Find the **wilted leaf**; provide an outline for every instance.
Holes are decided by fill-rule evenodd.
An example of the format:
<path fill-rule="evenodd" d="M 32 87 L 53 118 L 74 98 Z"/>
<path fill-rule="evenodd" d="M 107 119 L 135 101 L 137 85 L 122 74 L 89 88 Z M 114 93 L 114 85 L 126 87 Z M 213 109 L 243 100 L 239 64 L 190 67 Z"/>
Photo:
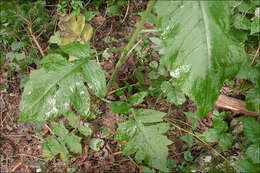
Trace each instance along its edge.
<path fill-rule="evenodd" d="M 71 15 L 65 15 L 63 18 L 63 22 L 60 26 L 61 30 L 62 30 L 61 34 L 62 38 L 59 39 L 58 44 L 59 45 L 66 45 L 75 41 L 77 41 L 83 44 L 89 41 L 91 38 L 93 34 L 93 29 L 91 25 L 85 22 L 85 16 L 81 14 L 76 19 L 74 15 L 70 14 Z"/>
<path fill-rule="evenodd" d="M 87 23 L 86 23 L 80 37 L 81 37 L 81 42 L 84 43 L 89 42 L 93 34 L 93 29 L 91 25 Z"/>

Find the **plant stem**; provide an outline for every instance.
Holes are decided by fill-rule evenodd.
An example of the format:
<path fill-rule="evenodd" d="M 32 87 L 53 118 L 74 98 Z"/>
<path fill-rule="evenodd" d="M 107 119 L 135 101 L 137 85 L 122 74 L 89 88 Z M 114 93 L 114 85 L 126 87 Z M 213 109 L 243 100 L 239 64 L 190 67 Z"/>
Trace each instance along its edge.
<path fill-rule="evenodd" d="M 137 27 L 128 44 L 125 48 L 119 60 L 116 65 L 115 69 L 112 74 L 111 78 L 108 83 L 107 89 L 109 90 L 113 83 L 114 82 L 119 70 L 121 67 L 123 63 L 126 59 L 129 51 L 132 47 L 139 33 L 142 29 L 148 15 L 152 9 L 156 1 L 157 0 L 150 0 L 148 3 L 147 8 L 145 12 L 142 16 L 140 22 Z"/>

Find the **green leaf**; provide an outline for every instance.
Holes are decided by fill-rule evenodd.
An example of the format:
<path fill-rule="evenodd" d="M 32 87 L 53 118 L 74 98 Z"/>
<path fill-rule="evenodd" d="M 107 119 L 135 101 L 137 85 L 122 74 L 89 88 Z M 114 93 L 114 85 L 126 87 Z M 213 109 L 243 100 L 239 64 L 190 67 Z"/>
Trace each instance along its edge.
<path fill-rule="evenodd" d="M 136 93 L 129 98 L 127 102 L 132 106 L 135 105 L 141 104 L 144 100 L 144 99 L 148 94 L 148 92 L 138 92 L 140 93 Z"/>
<path fill-rule="evenodd" d="M 102 54 L 103 57 L 107 59 L 111 58 L 110 57 L 110 54 L 108 52 L 109 48 L 106 48 Z"/>
<path fill-rule="evenodd" d="M 259 19 L 258 17 L 254 17 L 252 22 L 251 25 L 251 30 L 250 34 L 253 35 L 251 34 L 259 33 L 260 31 L 260 26 L 259 22 L 260 24 Z"/>
<path fill-rule="evenodd" d="M 192 123 L 192 129 L 194 130 L 199 127 L 200 127 L 199 121 L 198 120 L 194 120 Z"/>
<path fill-rule="evenodd" d="M 62 138 L 62 139 L 66 139 L 65 138 L 68 134 L 69 133 L 67 129 L 65 127 L 63 123 L 64 122 L 59 123 L 53 122 L 51 128 L 55 135 L 56 135 Z"/>
<path fill-rule="evenodd" d="M 253 163 L 258 164 L 260 163 L 260 143 L 254 143 L 256 144 L 252 144 L 247 148 L 246 153 L 247 158 L 251 160 Z"/>
<path fill-rule="evenodd" d="M 157 172 L 153 169 L 148 168 L 150 167 L 142 166 L 142 167 L 142 173 L 155 173 Z"/>
<path fill-rule="evenodd" d="M 105 72 L 104 72 L 99 64 L 94 60 L 90 60 L 86 65 L 82 67 L 83 69 L 82 74 L 83 72 L 83 76 L 87 83 L 90 89 L 94 91 L 97 96 L 101 98 L 104 98 L 106 94 L 106 76 Z"/>
<path fill-rule="evenodd" d="M 155 7 L 158 17 L 158 21 L 157 26 L 161 33 L 161 37 L 165 48 L 164 55 L 161 60 L 160 64 L 165 65 L 168 69 L 171 76 L 178 82 L 178 87 L 196 103 L 199 116 L 204 117 L 213 107 L 218 97 L 220 88 L 225 80 L 233 78 L 237 73 L 246 59 L 246 54 L 243 48 L 238 41 L 234 41 L 229 33 L 230 25 L 231 10 L 227 1 L 158 1 Z"/>
<path fill-rule="evenodd" d="M 156 79 L 160 76 L 159 75 L 157 72 L 153 71 L 151 71 L 151 73 L 150 71 L 148 75 L 150 79 Z"/>
<path fill-rule="evenodd" d="M 55 135 L 59 136 L 61 141 L 65 143 L 67 143 L 66 144 L 71 152 L 77 153 L 81 153 L 82 150 L 81 145 L 80 143 L 81 139 L 80 137 L 76 136 L 73 134 L 68 132 L 68 131 L 65 127 L 63 123 L 64 122 L 59 123 L 53 122 L 52 125 L 51 129 L 52 129 Z"/>
<path fill-rule="evenodd" d="M 59 67 L 67 65 L 67 60 L 62 56 L 58 54 L 50 54 L 48 55 L 47 55 L 42 59 L 40 63 L 44 68 L 44 69 L 48 71 L 51 70 L 61 68 Z"/>
<path fill-rule="evenodd" d="M 109 103 L 107 106 L 111 109 L 113 113 L 118 113 L 127 114 L 129 111 L 131 107 L 131 105 L 130 105 L 126 102 L 114 101 L 116 102 Z"/>
<path fill-rule="evenodd" d="M 158 62 L 157 61 L 153 61 L 149 63 L 149 66 L 152 68 L 157 69 L 158 65 Z"/>
<path fill-rule="evenodd" d="M 260 125 L 254 118 L 250 117 L 251 118 L 238 118 L 238 120 L 242 121 L 243 125 L 243 132 L 246 138 L 250 141 L 254 143 L 259 143 L 260 141 Z"/>
<path fill-rule="evenodd" d="M 32 71 L 30 75 L 30 79 L 25 85 L 24 91 L 22 96 L 22 100 L 20 104 L 20 122 L 29 122 L 37 120 L 42 121 L 50 119 L 60 114 L 64 114 L 70 110 L 70 103 L 72 103 L 77 111 L 82 115 L 86 115 L 89 110 L 90 100 L 89 96 L 88 91 L 83 83 L 84 81 L 80 74 L 81 67 L 86 64 L 87 61 L 80 61 L 73 64 L 67 63 L 62 66 L 58 64 L 55 68 L 52 68 L 47 71 L 43 69 Z M 50 56 L 47 56 L 43 58 L 50 58 Z M 55 67 L 54 63 L 52 67 Z"/>
<path fill-rule="evenodd" d="M 58 30 L 57 32 L 53 33 L 55 34 L 51 36 L 48 42 L 52 44 L 58 44 L 58 43 L 60 39 L 60 34 Z"/>
<path fill-rule="evenodd" d="M 81 153 L 82 151 L 81 142 L 80 144 L 81 138 L 71 133 L 67 135 L 66 135 L 64 139 L 64 141 L 68 147 L 71 152 L 77 153 Z"/>
<path fill-rule="evenodd" d="M 96 138 L 92 138 L 89 142 L 89 147 L 95 151 L 99 151 L 104 145 L 104 141 L 102 139 Z"/>
<path fill-rule="evenodd" d="M 119 124 L 117 129 L 114 135 L 115 140 L 122 141 L 129 141 L 131 137 L 135 134 L 136 130 L 136 121 L 132 119 L 131 119 L 127 121 Z"/>
<path fill-rule="evenodd" d="M 119 9 L 117 5 L 113 5 L 111 6 L 106 9 L 106 13 L 112 15 L 120 15 L 120 13 Z"/>
<path fill-rule="evenodd" d="M 42 153 L 43 157 L 47 158 L 47 160 L 49 160 L 53 159 L 54 156 L 60 153 L 61 155 L 61 159 L 64 161 L 68 161 L 69 153 L 64 143 L 59 140 L 56 136 L 48 136 L 44 141 L 43 147 L 43 151 Z"/>
<path fill-rule="evenodd" d="M 222 151 L 226 151 L 232 147 L 233 139 L 232 135 L 231 135 L 227 133 L 224 133 L 220 135 L 219 140 L 219 146 Z"/>
<path fill-rule="evenodd" d="M 128 156 L 136 152 L 136 162 L 139 163 L 144 160 L 144 162 L 153 167 L 162 171 L 168 171 L 167 164 L 168 148 L 166 147 L 172 143 L 168 138 L 162 134 L 166 133 L 169 129 L 169 124 L 165 123 L 161 123 L 154 125 L 149 125 L 146 123 L 163 122 L 162 118 L 167 114 L 158 111 L 141 109 L 135 109 L 132 117 L 127 121 L 123 123 L 120 123 L 115 135 L 115 138 L 121 140 L 125 140 L 129 141 L 127 147 L 123 151 L 124 154 Z"/>
<path fill-rule="evenodd" d="M 23 60 L 26 58 L 25 53 L 23 52 L 19 53 L 15 53 L 15 57 L 18 61 Z"/>
<path fill-rule="evenodd" d="M 215 119 L 217 120 L 213 120 L 212 124 L 214 127 L 214 129 L 216 129 L 218 133 L 223 133 L 228 129 L 228 125 L 227 122 L 223 121 L 225 120 L 219 119 Z"/>
<path fill-rule="evenodd" d="M 12 41 L 11 47 L 12 51 L 17 51 L 24 47 L 24 43 L 20 41 L 21 42 L 15 41 L 13 43 Z"/>
<path fill-rule="evenodd" d="M 259 167 L 258 165 L 258 167 L 249 161 L 247 160 L 238 160 L 234 163 L 236 163 L 236 165 L 241 172 L 244 173 L 256 173 L 260 170 Z"/>
<path fill-rule="evenodd" d="M 135 117 L 136 121 L 141 121 L 143 123 L 152 123 L 161 122 L 163 117 L 166 116 L 166 113 L 150 109 L 134 109 L 134 114 L 137 116 Z"/>
<path fill-rule="evenodd" d="M 89 126 L 88 123 L 84 123 L 84 125 L 78 127 L 79 132 L 85 136 L 87 137 L 91 135 L 92 134 L 92 130 Z"/>
<path fill-rule="evenodd" d="M 186 151 L 184 154 L 184 159 L 187 161 L 192 161 L 193 160 L 193 156 L 192 156 L 190 151 Z"/>
<path fill-rule="evenodd" d="M 247 110 L 254 111 L 259 111 L 260 109 L 260 85 L 256 85 L 255 87 L 249 90 L 246 96 L 246 107 L 249 109 Z"/>
<path fill-rule="evenodd" d="M 0 53 L 0 71 L 1 69 L 4 64 L 4 57 L 2 53 Z"/>
<path fill-rule="evenodd" d="M 76 115 L 76 114 L 71 111 L 72 112 L 70 112 L 67 114 L 66 115 L 67 120 L 68 118 L 69 124 L 70 125 L 74 128 L 77 128 L 78 124 L 78 122 L 80 119 L 80 117 Z"/>
<path fill-rule="evenodd" d="M 217 141 L 219 138 L 218 131 L 215 129 L 209 129 L 207 130 L 203 133 L 205 136 L 206 141 L 209 142 L 217 142 Z"/>
<path fill-rule="evenodd" d="M 13 52 L 8 52 L 6 55 L 6 59 L 10 59 L 8 60 L 13 61 L 14 58 L 15 60 L 15 55 L 17 55 Z"/>
<path fill-rule="evenodd" d="M 189 135 L 184 135 L 186 136 L 181 136 L 181 139 L 185 141 L 188 145 L 190 149 L 192 147 L 194 143 L 194 139 L 193 136 Z"/>
<path fill-rule="evenodd" d="M 84 13 L 85 19 L 87 21 L 88 21 L 92 20 L 95 16 L 99 14 L 99 12 L 97 11 L 88 11 Z"/>
<path fill-rule="evenodd" d="M 90 58 L 92 53 L 93 53 L 93 50 L 90 49 L 90 47 L 89 43 L 81 44 L 78 42 L 74 42 L 67 44 L 63 46 L 61 46 L 61 50 L 66 53 L 70 55 L 71 56 L 76 57 L 80 59 L 88 59 Z"/>
<path fill-rule="evenodd" d="M 244 15 L 238 14 L 236 14 L 234 18 L 234 22 L 233 24 L 235 28 L 245 30 L 250 30 L 251 26 L 251 23 L 249 19 L 246 19 L 248 18 Z"/>
<path fill-rule="evenodd" d="M 166 81 L 161 84 L 161 89 L 167 96 L 167 100 L 168 98 L 169 102 L 178 106 L 183 104 L 184 102 L 185 104 L 186 99 L 184 94 L 180 91 L 179 90 L 179 89 L 173 87 L 170 83 L 171 82 Z"/>

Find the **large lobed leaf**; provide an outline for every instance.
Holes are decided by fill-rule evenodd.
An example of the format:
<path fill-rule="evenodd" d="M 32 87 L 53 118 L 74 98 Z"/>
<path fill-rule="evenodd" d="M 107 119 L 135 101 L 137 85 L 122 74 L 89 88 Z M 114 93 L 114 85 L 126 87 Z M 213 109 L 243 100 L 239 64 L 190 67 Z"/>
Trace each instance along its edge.
<path fill-rule="evenodd" d="M 168 148 L 167 146 L 172 143 L 168 138 L 162 134 L 166 133 L 169 129 L 169 124 L 165 123 L 161 123 L 153 125 L 149 123 L 155 123 L 162 122 L 162 119 L 166 114 L 158 111 L 141 109 L 135 109 L 133 116 L 129 120 L 121 124 L 120 123 L 115 135 L 115 139 L 120 140 L 124 140 L 128 141 L 128 145 L 123 151 L 124 154 L 128 156 L 136 152 L 136 162 L 139 163 L 143 161 L 149 165 L 153 167 L 162 171 L 168 172 L 167 164 Z"/>
<path fill-rule="evenodd" d="M 101 67 L 96 63 L 88 60 L 90 57 L 91 48 L 85 44 L 76 48 L 75 43 L 70 43 L 72 44 L 66 45 L 66 49 L 62 49 L 70 55 L 76 52 L 80 54 L 80 60 L 73 63 L 68 62 L 65 58 L 57 54 L 46 55 L 41 62 L 43 68 L 30 73 L 30 80 L 26 83 L 20 106 L 20 122 L 27 122 L 36 120 L 43 121 L 54 117 L 58 115 L 67 113 L 70 109 L 70 104 L 72 104 L 77 111 L 82 115 L 85 115 L 89 112 L 90 100 L 89 94 L 84 82 L 87 82 L 98 96 L 103 97 L 106 90 L 105 75 L 101 75 L 102 71 Z M 91 71 L 85 69 L 88 68 L 91 64 Z M 86 79 L 86 76 L 93 76 L 91 77 Z M 84 72 L 84 76 L 83 78 L 82 72 Z"/>
<path fill-rule="evenodd" d="M 180 89 L 189 96 L 192 100 L 196 102 L 198 107 L 198 112 L 201 117 L 205 116 L 213 106 L 219 94 L 219 91 L 222 86 L 223 82 L 227 79 L 233 78 L 238 72 L 246 59 L 246 55 L 242 46 L 237 42 L 231 39 L 229 32 L 231 12 L 228 1 L 158 1 L 155 7 L 158 15 L 158 21 L 157 25 L 161 33 L 161 37 L 165 48 L 164 51 L 164 55 L 161 61 L 161 65 L 165 65 L 168 69 L 172 77 L 175 78 Z"/>

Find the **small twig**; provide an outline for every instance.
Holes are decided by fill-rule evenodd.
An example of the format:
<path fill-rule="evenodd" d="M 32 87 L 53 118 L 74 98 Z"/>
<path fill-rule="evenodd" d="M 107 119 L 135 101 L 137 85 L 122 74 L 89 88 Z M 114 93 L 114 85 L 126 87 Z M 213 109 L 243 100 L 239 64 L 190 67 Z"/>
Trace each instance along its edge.
<path fill-rule="evenodd" d="M 99 99 L 107 103 L 110 103 L 113 102 L 104 98 L 101 98 Z"/>
<path fill-rule="evenodd" d="M 144 30 L 140 31 L 140 33 L 146 33 L 159 32 L 159 30 L 157 29 L 142 29 Z"/>
<path fill-rule="evenodd" d="M 108 93 L 107 95 L 110 95 L 116 92 L 127 88 L 127 86 L 124 86 L 124 87 L 116 89 Z M 137 86 L 139 84 L 137 83 L 135 84 L 129 85 L 132 86 Z"/>
<path fill-rule="evenodd" d="M 114 157 L 116 155 L 124 154 L 122 153 L 124 152 L 121 151 L 113 153 Z"/>
<path fill-rule="evenodd" d="M 54 133 L 47 124 L 44 124 L 44 125 L 49 131 L 53 136 L 54 134 Z"/>
<path fill-rule="evenodd" d="M 140 171 L 140 166 L 136 164 L 136 163 L 129 155 L 128 158 Z"/>
<path fill-rule="evenodd" d="M 22 161 L 19 161 L 11 170 L 11 172 L 15 172 L 16 169 L 22 165 Z"/>
<path fill-rule="evenodd" d="M 259 46 L 255 54 L 251 63 L 252 64 L 253 64 L 259 52 L 260 46 Z"/>
<path fill-rule="evenodd" d="M 141 38 L 135 45 L 131 48 L 126 56 L 127 58 L 131 53 L 139 44 L 142 40 Z"/>
<path fill-rule="evenodd" d="M 41 54 L 42 57 L 44 57 L 44 55 L 43 51 L 36 38 L 34 34 L 33 35 L 32 27 L 29 23 L 28 26 L 29 27 L 27 27 L 33 40 Z"/>
<path fill-rule="evenodd" d="M 26 154 L 19 153 L 21 154 L 15 154 L 19 156 L 23 156 L 32 158 L 37 159 L 42 161 L 46 161 L 38 157 Z"/>
<path fill-rule="evenodd" d="M 128 0 L 128 4 L 126 12 L 124 17 L 122 21 L 123 24 L 128 14 L 130 5 L 129 0 Z"/>

